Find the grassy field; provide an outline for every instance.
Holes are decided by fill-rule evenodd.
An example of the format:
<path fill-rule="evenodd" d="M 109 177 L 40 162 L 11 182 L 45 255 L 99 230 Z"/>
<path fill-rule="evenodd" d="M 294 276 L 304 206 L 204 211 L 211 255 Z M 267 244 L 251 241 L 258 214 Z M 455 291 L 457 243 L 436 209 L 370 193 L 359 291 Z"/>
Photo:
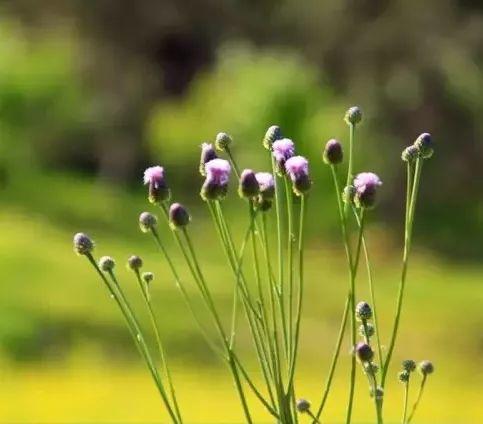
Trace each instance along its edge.
<path fill-rule="evenodd" d="M 159 422 L 164 416 L 153 385 L 133 349 L 118 312 L 84 259 L 74 255 L 70 244 L 73 232 L 85 230 L 98 241 L 96 255 L 111 254 L 120 261 L 119 275 L 134 303 L 140 306 L 134 282 L 121 263 L 133 252 L 145 258 L 146 269 L 157 273 L 153 293 L 187 421 L 203 423 L 241 422 L 241 416 L 228 373 L 208 351 L 172 283 L 166 269 L 151 240 L 137 231 L 137 214 L 147 206 L 140 195 L 120 194 L 82 180 L 47 176 L 39 182 L 50 190 L 27 190 L 28 182 L 16 181 L 3 193 L 0 217 L 0 338 L 2 349 L 0 368 L 0 422 Z M 431 377 L 417 423 L 477 423 L 483 420 L 479 401 L 483 387 L 483 367 L 481 362 L 482 294 L 483 265 L 454 263 L 417 248 L 410 269 L 407 300 L 398 347 L 395 353 L 387 403 L 387 422 L 399 421 L 402 389 L 396 378 L 399 361 L 407 357 L 433 360 L 437 371 Z M 313 233 L 308 238 L 306 313 L 303 320 L 301 368 L 297 381 L 297 393 L 317 403 L 333 347 L 347 286 L 347 277 L 341 245 L 323 234 Z M 372 247 L 383 340 L 387 340 L 392 319 L 399 272 L 399 257 L 392 236 L 383 236 L 380 227 L 370 227 L 368 237 Z M 193 222 L 194 239 L 203 242 L 202 255 L 209 280 L 217 301 L 228 318 L 233 283 L 215 239 L 207 231 L 206 213 Z M 349 343 L 346 339 L 341 364 L 327 410 L 326 422 L 340 422 L 346 401 L 348 383 Z M 362 376 L 359 371 L 356 417 L 359 422 L 372 417 L 372 408 Z M 240 325 L 239 349 L 256 371 L 245 329 Z M 358 299 L 367 297 L 366 275 L 360 272 Z M 245 225 L 232 213 L 231 221 L 238 230 Z M 257 422 L 270 422 L 269 418 L 258 410 Z"/>

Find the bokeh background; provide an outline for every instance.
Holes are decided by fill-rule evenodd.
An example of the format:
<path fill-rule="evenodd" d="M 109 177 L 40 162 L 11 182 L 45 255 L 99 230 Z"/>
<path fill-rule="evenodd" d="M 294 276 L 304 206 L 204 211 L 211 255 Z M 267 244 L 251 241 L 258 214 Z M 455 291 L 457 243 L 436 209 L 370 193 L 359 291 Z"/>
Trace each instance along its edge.
<path fill-rule="evenodd" d="M 154 295 L 178 390 L 190 423 L 240 422 L 242 418 L 228 373 L 210 353 L 197 330 L 151 240 L 137 230 L 138 212 L 149 209 L 141 179 L 144 167 L 161 162 L 167 169 L 176 198 L 189 206 L 194 217 L 192 228 L 220 308 L 229 308 L 232 281 L 198 192 L 200 183 L 197 167 L 200 144 L 224 130 L 235 138 L 234 151 L 242 165 L 260 169 L 267 166 L 260 141 L 267 127 L 276 123 L 296 142 L 299 151 L 310 157 L 314 184 L 309 222 L 307 314 L 303 323 L 303 354 L 298 386 L 302 396 L 318 400 L 334 342 L 348 282 L 329 173 L 319 158 L 324 141 L 335 136 L 346 143 L 348 134 L 342 118 L 347 107 L 358 103 L 365 113 L 356 144 L 356 170 L 376 170 L 385 182 L 378 209 L 372 214 L 367 236 L 372 250 L 384 341 L 388 339 L 399 275 L 405 172 L 399 152 L 423 130 L 433 133 L 437 151 L 425 168 L 415 230 L 414 255 L 410 269 L 407 298 L 388 401 L 388 422 L 399 420 L 403 389 L 396 383 L 397 362 L 403 358 L 432 359 L 436 366 L 419 415 L 420 423 L 476 423 L 482 421 L 483 282 L 483 10 L 481 2 L 468 0 L 362 0 L 288 1 L 67 0 L 0 2 L 0 422 L 159 422 L 165 417 L 153 386 L 138 357 L 119 314 L 85 261 L 72 253 L 71 234 L 83 230 L 97 241 L 97 253 L 116 256 L 122 281 L 134 302 L 141 306 L 132 279 L 121 265 L 132 252 L 144 256 L 146 268 L 155 272 Z M 340 422 L 347 394 L 348 339 L 327 410 L 327 422 Z M 226 201 L 231 223 L 241 232 L 247 222 L 235 193 Z M 361 377 L 355 418 L 371 417 L 372 409 Z M 243 354 L 250 359 L 250 344 L 242 337 L 240 344 Z M 367 295 L 365 278 L 359 278 L 360 296 Z M 258 421 L 270 421 L 260 410 Z"/>

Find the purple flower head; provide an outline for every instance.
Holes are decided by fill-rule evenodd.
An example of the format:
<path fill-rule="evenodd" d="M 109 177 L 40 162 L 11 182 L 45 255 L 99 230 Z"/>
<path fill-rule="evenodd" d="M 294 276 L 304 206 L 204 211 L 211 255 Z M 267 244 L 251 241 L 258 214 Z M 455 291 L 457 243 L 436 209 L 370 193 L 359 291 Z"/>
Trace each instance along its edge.
<path fill-rule="evenodd" d="M 186 208 L 182 204 L 178 203 L 172 203 L 169 209 L 169 218 L 170 224 L 173 229 L 186 226 L 190 222 L 191 218 Z"/>
<path fill-rule="evenodd" d="M 200 160 L 199 171 L 202 176 L 206 176 L 205 167 L 206 163 L 212 160 L 217 158 L 217 155 L 214 148 L 212 144 L 208 143 L 202 143 L 201 148 L 201 155 Z"/>
<path fill-rule="evenodd" d="M 323 152 L 323 159 L 326 164 L 331 165 L 335 165 L 343 161 L 343 154 L 342 147 L 339 141 L 335 139 L 330 139 L 327 143 Z"/>
<path fill-rule="evenodd" d="M 217 200 L 223 198 L 226 194 L 231 168 L 229 162 L 223 159 L 216 158 L 206 163 L 205 166 L 206 178 L 201 190 L 201 197 L 205 200 Z"/>
<path fill-rule="evenodd" d="M 146 169 L 144 173 L 144 184 L 149 186 L 149 201 L 152 203 L 158 203 L 169 199 L 170 195 L 170 191 L 166 183 L 165 177 L 164 168 L 160 166 L 154 166 Z"/>
<path fill-rule="evenodd" d="M 265 198 L 273 198 L 274 194 L 274 181 L 273 176 L 271 173 L 265 172 L 259 172 L 255 175 L 259 185 L 261 195 Z"/>
<path fill-rule="evenodd" d="M 308 160 L 304 157 L 300 156 L 294 156 L 285 161 L 285 169 L 287 173 L 290 177 L 293 183 L 293 190 L 296 195 L 300 196 L 307 192 L 310 189 L 311 183 L 309 176 L 308 164 Z"/>
<path fill-rule="evenodd" d="M 259 194 L 259 184 L 256 178 L 254 171 L 250 169 L 244 169 L 241 174 L 239 184 L 239 195 L 243 198 L 253 198 Z"/>
<path fill-rule="evenodd" d="M 272 147 L 272 153 L 278 165 L 280 173 L 283 173 L 284 167 L 285 162 L 290 158 L 294 156 L 295 152 L 295 147 L 293 141 L 287 138 L 283 138 L 273 142 Z"/>
<path fill-rule="evenodd" d="M 357 207 L 371 208 L 375 204 L 377 188 L 383 184 L 379 177 L 375 174 L 371 172 L 364 172 L 357 174 L 353 182 L 353 185 L 355 189 L 355 193 L 354 200 Z"/>
<path fill-rule="evenodd" d="M 370 345 L 364 342 L 359 342 L 355 347 L 355 352 L 357 356 L 361 361 L 362 362 L 367 362 L 372 360 L 374 354 Z"/>

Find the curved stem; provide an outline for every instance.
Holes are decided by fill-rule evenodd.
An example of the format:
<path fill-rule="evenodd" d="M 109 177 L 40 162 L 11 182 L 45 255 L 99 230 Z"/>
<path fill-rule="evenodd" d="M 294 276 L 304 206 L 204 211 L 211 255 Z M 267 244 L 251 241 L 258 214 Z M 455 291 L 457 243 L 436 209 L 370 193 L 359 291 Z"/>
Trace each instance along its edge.
<path fill-rule="evenodd" d="M 423 394 L 423 393 L 427 378 L 427 375 L 424 375 L 422 379 L 420 387 L 418 393 L 417 398 L 412 408 L 412 410 L 407 420 L 407 423 L 409 424 L 414 416 L 415 413 L 418 407 Z"/>

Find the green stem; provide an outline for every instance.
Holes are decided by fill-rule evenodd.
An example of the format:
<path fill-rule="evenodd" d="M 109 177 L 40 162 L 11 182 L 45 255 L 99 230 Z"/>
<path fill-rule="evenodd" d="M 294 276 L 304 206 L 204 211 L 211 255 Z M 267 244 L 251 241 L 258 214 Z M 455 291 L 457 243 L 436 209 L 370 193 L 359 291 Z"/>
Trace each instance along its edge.
<path fill-rule="evenodd" d="M 422 379 L 420 387 L 418 393 L 417 398 L 412 408 L 412 410 L 407 420 L 407 424 L 409 424 L 414 416 L 415 413 L 418 407 L 423 394 L 423 393 L 427 378 L 427 375 L 424 375 Z"/>
<path fill-rule="evenodd" d="M 290 362 L 291 359 L 291 354 L 293 346 L 292 344 L 293 338 L 293 296 L 294 292 L 293 275 L 293 243 L 294 239 L 293 228 L 292 206 L 293 202 L 292 196 L 292 191 L 288 182 L 287 177 L 285 176 L 284 181 L 286 200 L 288 226 L 287 239 L 288 265 L 287 263 L 288 293 L 287 307 L 288 313 L 288 339 L 290 342 L 288 348 L 288 355 L 287 357 Z"/>
<path fill-rule="evenodd" d="M 283 301 L 284 298 L 283 269 L 283 260 L 282 237 L 282 226 L 281 203 L 279 185 L 279 178 L 276 171 L 276 167 L 275 160 L 272 155 L 271 159 L 272 163 L 272 172 L 274 181 L 275 195 L 275 203 L 277 223 L 277 240 L 278 262 L 278 283 L 279 287 L 278 290 Z M 282 324 L 286 327 L 286 322 Z"/>
<path fill-rule="evenodd" d="M 404 395 L 403 414 L 401 424 L 406 424 L 407 422 L 407 411 L 408 407 L 409 391 L 409 379 L 405 384 L 404 391 Z"/>
<path fill-rule="evenodd" d="M 349 124 L 349 150 L 348 169 L 346 181 L 346 186 L 348 186 L 352 183 L 353 177 L 353 149 L 355 130 L 355 125 L 353 124 Z M 346 217 L 348 214 L 349 207 L 349 203 L 344 204 L 344 213 Z M 331 165 L 332 168 L 335 165 Z"/>
<path fill-rule="evenodd" d="M 396 340 L 399 327 L 404 297 L 405 288 L 412 237 L 415 208 L 420 183 L 420 179 L 423 161 L 422 157 L 416 160 L 415 174 L 411 192 L 409 209 L 405 229 L 403 261 L 402 270 L 397 302 L 396 311 L 391 339 L 389 346 L 388 351 L 382 372 L 382 379 L 381 384 L 383 389 L 388 371 L 390 362 L 395 345 Z M 408 166 L 408 172 L 411 170 Z"/>

